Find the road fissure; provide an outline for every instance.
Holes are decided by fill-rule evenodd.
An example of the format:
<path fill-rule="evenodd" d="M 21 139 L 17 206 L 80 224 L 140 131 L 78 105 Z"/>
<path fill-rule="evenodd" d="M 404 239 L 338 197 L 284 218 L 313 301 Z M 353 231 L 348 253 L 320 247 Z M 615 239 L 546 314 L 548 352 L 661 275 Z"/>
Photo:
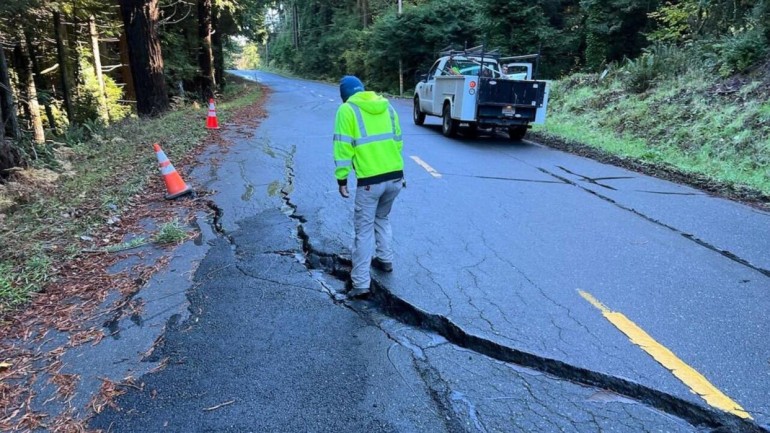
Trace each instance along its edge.
<path fill-rule="evenodd" d="M 680 418 L 694 425 L 718 431 L 728 431 L 746 433 L 769 432 L 755 423 L 721 411 L 714 410 L 629 380 L 565 363 L 565 362 L 516 349 L 468 332 L 447 317 L 428 312 L 395 295 L 390 289 L 373 278 L 372 283 L 373 296 L 369 304 L 381 313 L 407 325 L 439 335 L 454 345 L 500 361 L 528 368 L 551 375 L 556 378 L 588 386 L 602 388 Z M 310 270 L 319 270 L 345 283 L 350 277 L 351 264 L 350 260 L 337 254 L 322 253 L 313 247 L 310 237 L 304 227 L 308 221 L 298 210 L 298 206 L 290 200 L 294 181 L 294 170 L 293 165 L 294 149 L 286 157 L 286 181 L 281 193 L 286 215 L 297 222 L 297 235 L 302 245 L 304 256 L 303 264 Z M 334 303 L 353 310 L 360 314 L 365 314 L 344 297 L 328 292 Z M 575 185 L 573 182 L 541 169 L 564 182 Z"/>
<path fill-rule="evenodd" d="M 580 185 L 573 181 L 543 168 L 537 167 L 538 170 L 553 177 L 578 188 L 603 200 L 625 211 L 630 212 L 647 221 L 665 228 L 697 244 L 721 255 L 737 263 L 753 270 L 761 274 L 766 277 L 770 277 L 770 269 L 766 269 L 753 264 L 748 260 L 741 257 L 727 250 L 721 249 L 697 237 L 692 234 L 686 233 L 670 225 L 649 216 L 635 209 L 625 206 L 610 198 L 590 189 Z"/>

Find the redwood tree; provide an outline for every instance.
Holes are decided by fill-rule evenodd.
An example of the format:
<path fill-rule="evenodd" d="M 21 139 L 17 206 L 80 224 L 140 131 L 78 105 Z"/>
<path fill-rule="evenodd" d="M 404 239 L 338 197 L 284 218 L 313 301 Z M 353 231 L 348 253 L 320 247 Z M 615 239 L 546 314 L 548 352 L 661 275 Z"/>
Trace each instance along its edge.
<path fill-rule="evenodd" d="M 2 35 L 0 35 L 0 107 L 2 126 L 9 136 L 13 138 L 20 138 L 20 132 L 14 99 L 13 90 L 11 86 L 7 59 L 2 44 Z"/>
<path fill-rule="evenodd" d="M 225 88 L 224 71 L 224 52 L 222 32 L 218 24 L 219 22 L 219 15 L 220 9 L 214 5 L 212 11 L 212 28 L 213 32 L 212 36 L 213 54 L 214 64 L 215 84 L 221 89 Z"/>
<path fill-rule="evenodd" d="M 163 60 L 158 32 L 158 19 L 159 13 L 158 0 L 119 0 L 128 46 L 130 64 L 137 100 L 137 111 L 140 116 L 155 116 L 169 109 L 169 102 L 163 70 Z"/>
<path fill-rule="evenodd" d="M 45 142 L 45 136 L 38 100 L 36 87 L 32 68 L 32 64 L 26 39 L 20 31 L 19 40 L 14 49 L 14 55 L 22 96 L 23 106 L 26 110 L 29 120 L 30 127 L 33 134 L 33 138 L 36 143 L 41 144 Z"/>
<path fill-rule="evenodd" d="M 199 54 L 199 60 L 201 92 L 204 99 L 212 98 L 215 85 L 215 78 L 213 64 L 212 39 L 212 0 L 197 0 L 198 14 L 198 34 L 200 43 Z"/>
<path fill-rule="evenodd" d="M 99 35 L 97 30 L 96 19 L 94 15 L 89 15 L 89 32 L 93 57 L 93 66 L 99 89 L 98 97 L 99 107 L 99 116 L 105 124 L 109 122 L 109 112 L 107 102 L 105 81 L 102 70 L 100 49 L 99 48 Z"/>
<path fill-rule="evenodd" d="M 72 101 L 72 94 L 70 78 L 70 67 L 66 49 L 64 42 L 64 34 L 67 28 L 62 24 L 61 15 L 59 11 L 53 10 L 54 31 L 57 49 L 57 58 L 59 63 L 60 75 L 61 93 L 68 120 L 70 123 L 74 122 L 74 107 Z"/>

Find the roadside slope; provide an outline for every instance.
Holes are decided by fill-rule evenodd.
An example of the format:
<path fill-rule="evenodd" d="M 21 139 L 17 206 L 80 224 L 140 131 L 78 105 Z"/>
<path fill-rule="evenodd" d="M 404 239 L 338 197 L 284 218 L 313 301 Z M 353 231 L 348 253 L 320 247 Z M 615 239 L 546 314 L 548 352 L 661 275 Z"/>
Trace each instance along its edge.
<path fill-rule="evenodd" d="M 537 131 L 538 142 L 648 174 L 691 185 L 711 193 L 765 207 L 770 204 L 770 86 L 770 61 L 747 74 L 721 78 L 694 66 L 677 75 L 648 77 L 646 87 L 638 88 L 639 73 L 629 66 L 611 68 L 603 74 L 577 74 L 553 83 L 548 123 Z M 657 63 L 668 60 L 656 58 Z"/>

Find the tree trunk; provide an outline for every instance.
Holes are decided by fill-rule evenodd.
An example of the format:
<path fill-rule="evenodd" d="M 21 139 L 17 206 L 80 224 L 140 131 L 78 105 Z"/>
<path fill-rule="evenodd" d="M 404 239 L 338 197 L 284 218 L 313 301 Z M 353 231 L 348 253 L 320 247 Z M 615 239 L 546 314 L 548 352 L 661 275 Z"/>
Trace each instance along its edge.
<path fill-rule="evenodd" d="M 297 5 L 295 0 L 292 4 L 292 20 L 293 42 L 295 48 L 299 48 L 300 44 L 299 25 L 299 14 Z"/>
<path fill-rule="evenodd" d="M 37 90 L 44 89 L 46 88 L 41 72 L 39 61 L 39 57 L 31 34 L 27 31 L 25 31 L 25 37 L 31 61 L 34 82 Z M 50 103 L 50 97 L 44 97 L 44 107 L 47 119 L 51 130 L 56 130 L 56 122 Z"/>
<path fill-rule="evenodd" d="M 72 100 L 70 73 L 70 68 L 66 50 L 64 43 L 64 36 L 66 29 L 62 23 L 60 14 L 57 10 L 53 12 L 55 36 L 57 48 L 57 55 L 60 71 L 60 78 L 62 98 L 64 103 L 64 107 L 70 124 L 74 122 L 74 110 Z"/>
<path fill-rule="evenodd" d="M 163 59 L 157 30 L 159 10 L 157 0 L 120 0 L 120 6 L 129 48 L 129 56 L 132 75 L 137 95 L 137 111 L 140 116 L 151 116 L 160 114 L 169 108 L 169 103 L 163 71 Z"/>
<path fill-rule="evenodd" d="M 6 141 L 3 132 L 3 128 L 0 128 L 0 179 L 6 179 L 9 175 L 8 169 L 22 165 L 23 162 L 19 151 L 10 141 Z"/>
<path fill-rule="evenodd" d="M 8 65 L 4 50 L 0 45 L 0 110 L 2 113 L 2 129 L 7 132 L 7 135 L 16 139 L 20 138 L 20 130 L 14 101 L 13 90 L 11 86 Z"/>
<path fill-rule="evenodd" d="M 129 59 L 127 38 L 125 32 L 122 32 L 119 41 L 121 69 L 121 73 L 124 84 L 125 82 L 124 94 L 126 99 L 132 101 L 136 101 L 136 94 Z"/>
<path fill-rule="evenodd" d="M 218 28 L 218 11 L 215 5 L 212 9 L 212 24 L 213 32 L 212 39 L 214 60 L 215 82 L 222 90 L 225 87 L 224 72 L 224 55 L 222 35 Z"/>
<path fill-rule="evenodd" d="M 72 91 L 79 97 L 82 86 L 79 86 L 81 75 L 81 67 L 79 53 L 79 40 L 80 26 L 77 14 L 73 13 L 69 18 L 72 23 L 71 27 L 71 31 L 67 31 L 69 27 L 65 24 L 64 29 L 66 33 L 64 37 L 67 44 L 69 53 L 75 53 L 74 61 L 72 65 L 71 77 L 73 85 Z"/>
<path fill-rule="evenodd" d="M 198 16 L 198 35 L 200 43 L 199 52 L 199 60 L 201 91 L 202 97 L 206 100 L 214 97 L 215 77 L 213 67 L 212 38 L 212 0 L 197 0 Z"/>
<path fill-rule="evenodd" d="M 91 14 L 89 17 L 89 29 L 93 58 L 93 65 L 99 89 L 98 99 L 99 107 L 99 115 L 102 121 L 106 124 L 109 120 L 109 115 L 106 96 L 106 89 L 102 70 L 98 36 L 95 17 Z"/>
<path fill-rule="evenodd" d="M 361 16 L 362 24 L 363 28 L 367 28 L 370 22 L 369 16 L 368 5 L 368 0 L 358 0 L 358 5 Z"/>
<path fill-rule="evenodd" d="M 35 143 L 40 144 L 45 143 L 45 136 L 37 97 L 37 93 L 34 79 L 32 71 L 32 65 L 29 54 L 28 48 L 23 35 L 15 48 L 16 65 L 18 70 L 19 84 L 24 91 L 23 101 L 28 115 Z"/>
<path fill-rule="evenodd" d="M 17 148 L 13 146 L 13 144 L 10 140 L 6 141 L 5 138 L 5 128 L 0 127 L 0 179 L 6 179 L 9 175 L 8 169 L 22 165 L 22 160 L 21 155 Z M 4 113 L 1 113 L 4 117 Z M 1 47 L 0 51 L 2 51 Z"/>

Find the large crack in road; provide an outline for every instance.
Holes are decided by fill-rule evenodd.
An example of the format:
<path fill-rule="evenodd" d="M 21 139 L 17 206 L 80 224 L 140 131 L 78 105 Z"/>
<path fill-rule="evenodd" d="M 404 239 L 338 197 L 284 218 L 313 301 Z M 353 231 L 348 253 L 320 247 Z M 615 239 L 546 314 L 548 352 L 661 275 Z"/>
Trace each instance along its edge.
<path fill-rule="evenodd" d="M 635 382 L 577 366 L 510 347 L 470 333 L 446 317 L 425 311 L 395 295 L 391 289 L 380 282 L 373 275 L 372 284 L 373 295 L 366 306 L 409 326 L 439 335 L 456 346 L 505 363 L 538 371 L 560 379 L 587 386 L 601 388 L 685 420 L 695 426 L 709 429 L 714 432 L 737 432 L 754 433 L 769 431 L 748 420 L 687 401 L 683 399 Z M 304 226 L 308 221 L 298 210 L 298 206 L 290 200 L 294 181 L 294 155 L 296 148 L 284 154 L 286 173 L 286 181 L 280 192 L 284 205 L 284 213 L 297 223 L 296 234 L 302 246 L 302 262 L 310 271 L 320 271 L 340 281 L 346 281 L 350 278 L 351 260 L 336 254 L 323 253 L 313 247 L 312 241 Z M 348 301 L 345 296 L 328 288 L 328 293 L 333 302 L 350 309 L 363 316 L 370 314 L 359 308 L 359 303 Z M 697 239 L 682 233 L 683 236 L 767 275 L 770 271 L 760 269 L 743 260 L 712 247 Z M 436 393 L 435 398 L 439 407 L 447 407 L 446 394 Z M 569 180 L 546 170 L 541 171 L 573 186 L 580 186 Z M 426 366 L 425 375 L 435 375 Z M 659 222 L 653 221 L 672 230 L 677 230 Z M 612 200 L 585 189 L 601 198 Z M 625 209 L 637 213 L 633 209 Z"/>
<path fill-rule="evenodd" d="M 691 234 L 683 232 L 677 228 L 649 216 L 637 210 L 619 203 L 611 198 L 583 186 L 571 180 L 543 168 L 535 167 L 540 171 L 565 183 L 578 188 L 625 211 L 629 212 L 645 220 L 657 225 L 665 228 L 701 246 L 719 254 L 739 264 L 755 271 L 767 277 L 770 277 L 770 269 L 766 269 L 753 264 L 748 260 L 741 257 L 735 254 L 730 251 L 721 249 Z M 596 182 L 590 182 L 588 178 L 559 167 L 566 172 L 583 178 L 591 183 L 601 186 L 605 186 Z"/>

